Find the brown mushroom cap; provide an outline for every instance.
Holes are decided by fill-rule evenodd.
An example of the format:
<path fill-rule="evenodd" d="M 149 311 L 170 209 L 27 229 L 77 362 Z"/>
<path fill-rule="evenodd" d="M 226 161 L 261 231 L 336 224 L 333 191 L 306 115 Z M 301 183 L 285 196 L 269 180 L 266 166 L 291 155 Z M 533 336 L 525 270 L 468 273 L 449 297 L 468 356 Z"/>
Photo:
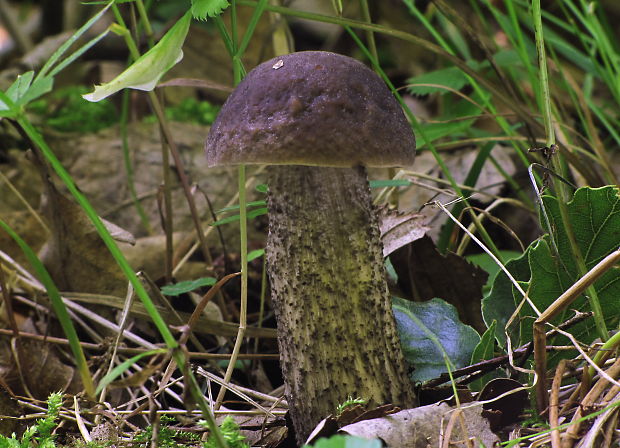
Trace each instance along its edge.
<path fill-rule="evenodd" d="M 319 166 L 348 167 L 359 165 L 374 167 L 408 166 L 413 163 L 415 152 L 415 138 L 400 106 L 380 77 L 359 61 L 343 55 L 318 51 L 307 51 L 281 56 L 260 64 L 249 73 L 228 98 L 211 128 L 206 143 L 208 166 L 239 164 L 285 164 Z"/>

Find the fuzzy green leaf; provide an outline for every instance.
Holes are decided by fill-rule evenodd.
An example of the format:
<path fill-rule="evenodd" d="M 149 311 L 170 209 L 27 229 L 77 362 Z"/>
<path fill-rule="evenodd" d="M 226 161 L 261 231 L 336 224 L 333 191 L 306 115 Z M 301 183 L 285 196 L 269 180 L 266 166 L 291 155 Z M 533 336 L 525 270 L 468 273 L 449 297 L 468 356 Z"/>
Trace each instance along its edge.
<path fill-rule="evenodd" d="M 506 267 L 528 292 L 529 298 L 540 311 L 544 310 L 579 279 L 580 275 L 566 231 L 563 226 L 558 202 L 553 196 L 542 196 L 559 253 L 554 253 L 549 234 L 532 243 L 523 256 L 508 263 Z M 620 189 L 614 185 L 598 188 L 581 188 L 576 191 L 572 200 L 566 204 L 569 219 L 580 251 L 584 258 L 586 269 L 590 269 L 620 245 Z M 508 319 L 522 299 L 503 272 L 496 277 L 491 292 L 483 301 L 483 315 L 487 323 L 495 318 L 498 322 L 498 341 L 504 342 L 503 329 Z M 600 277 L 594 284 L 608 328 L 616 327 L 620 319 L 620 266 L 615 266 Z M 510 328 L 509 333 L 514 335 L 514 344 L 524 344 L 532 339 L 532 323 L 537 315 L 527 303 L 521 310 L 516 321 L 520 323 L 520 328 Z M 589 344 L 598 336 L 592 318 L 570 328 L 570 332 L 582 343 Z M 588 300 L 582 295 L 552 321 L 557 324 L 572 316 L 572 310 L 591 311 Z M 566 340 L 560 340 L 553 343 L 564 344 Z"/>
<path fill-rule="evenodd" d="M 220 14 L 229 6 L 229 2 L 226 0 L 192 0 L 191 13 L 194 18 L 198 20 L 207 20 L 208 17 L 213 17 Z"/>

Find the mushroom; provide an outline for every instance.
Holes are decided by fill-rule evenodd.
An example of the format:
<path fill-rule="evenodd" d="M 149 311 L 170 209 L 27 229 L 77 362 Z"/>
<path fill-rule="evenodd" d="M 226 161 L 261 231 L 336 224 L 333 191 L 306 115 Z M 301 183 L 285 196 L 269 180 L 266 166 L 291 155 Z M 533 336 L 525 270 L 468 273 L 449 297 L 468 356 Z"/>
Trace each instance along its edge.
<path fill-rule="evenodd" d="M 357 60 L 329 52 L 307 51 L 281 56 L 261 64 L 250 72 L 227 99 L 209 133 L 206 144 L 208 166 L 238 164 L 269 164 L 268 183 L 269 232 L 266 250 L 272 301 L 277 321 L 280 358 L 285 384 L 285 392 L 297 439 L 301 443 L 321 419 L 332 413 L 349 397 L 362 397 L 375 405 L 390 403 L 400 406 L 413 406 L 415 399 L 396 328 L 386 281 L 378 223 L 372 202 L 365 167 L 411 166 L 415 153 L 415 138 L 399 104 L 384 83 L 374 72 Z"/>

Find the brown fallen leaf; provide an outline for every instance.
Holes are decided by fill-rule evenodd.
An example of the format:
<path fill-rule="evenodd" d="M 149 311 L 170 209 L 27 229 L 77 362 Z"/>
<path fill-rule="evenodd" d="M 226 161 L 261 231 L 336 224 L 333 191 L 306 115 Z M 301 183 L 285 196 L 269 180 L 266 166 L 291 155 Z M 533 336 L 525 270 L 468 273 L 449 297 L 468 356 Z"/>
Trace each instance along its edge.
<path fill-rule="evenodd" d="M 21 395 L 29 395 L 36 399 L 46 400 L 51 393 L 60 391 L 75 394 L 83 390 L 83 385 L 75 368 L 62 362 L 55 348 L 50 344 L 34 340 L 20 339 L 13 339 L 11 344 L 5 342 L 2 347 L 3 356 L 0 356 L 0 379 L 15 393 Z"/>
<path fill-rule="evenodd" d="M 120 269 L 82 208 L 62 195 L 52 183 L 48 182 L 42 208 L 52 234 L 46 245 L 42 249 L 39 255 L 60 290 L 85 292 L 116 295 L 125 295 L 127 282 Z M 109 222 L 104 222 L 109 232 L 118 240 L 125 242 L 133 241 L 132 236 Z"/>
<path fill-rule="evenodd" d="M 418 239 L 423 238 L 426 233 L 430 230 L 429 226 L 425 224 L 426 217 L 420 214 L 414 213 L 401 213 L 397 211 L 389 210 L 385 207 L 380 209 L 379 214 L 379 223 L 383 248 L 383 256 L 386 257 L 398 249 Z"/>
<path fill-rule="evenodd" d="M 20 417 L 24 414 L 24 410 L 16 398 L 14 398 L 4 385 L 2 379 L 0 379 L 0 417 L 0 434 L 8 436 L 13 433 L 20 433 L 25 429 L 25 425 Z"/>

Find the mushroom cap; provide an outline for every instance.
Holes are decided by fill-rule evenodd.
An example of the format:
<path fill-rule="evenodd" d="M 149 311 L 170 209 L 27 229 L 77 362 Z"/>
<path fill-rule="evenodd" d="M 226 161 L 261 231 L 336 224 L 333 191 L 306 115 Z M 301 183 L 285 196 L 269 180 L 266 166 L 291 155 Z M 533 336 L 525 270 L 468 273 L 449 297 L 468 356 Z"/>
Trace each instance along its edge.
<path fill-rule="evenodd" d="M 259 65 L 248 74 L 228 98 L 211 128 L 206 143 L 207 161 L 209 166 L 238 164 L 261 164 L 348 167 L 360 165 L 371 167 L 411 166 L 415 155 L 415 138 L 401 107 L 380 77 L 362 63 L 352 58 L 334 53 L 318 51 L 304 51 L 277 57 Z"/>

